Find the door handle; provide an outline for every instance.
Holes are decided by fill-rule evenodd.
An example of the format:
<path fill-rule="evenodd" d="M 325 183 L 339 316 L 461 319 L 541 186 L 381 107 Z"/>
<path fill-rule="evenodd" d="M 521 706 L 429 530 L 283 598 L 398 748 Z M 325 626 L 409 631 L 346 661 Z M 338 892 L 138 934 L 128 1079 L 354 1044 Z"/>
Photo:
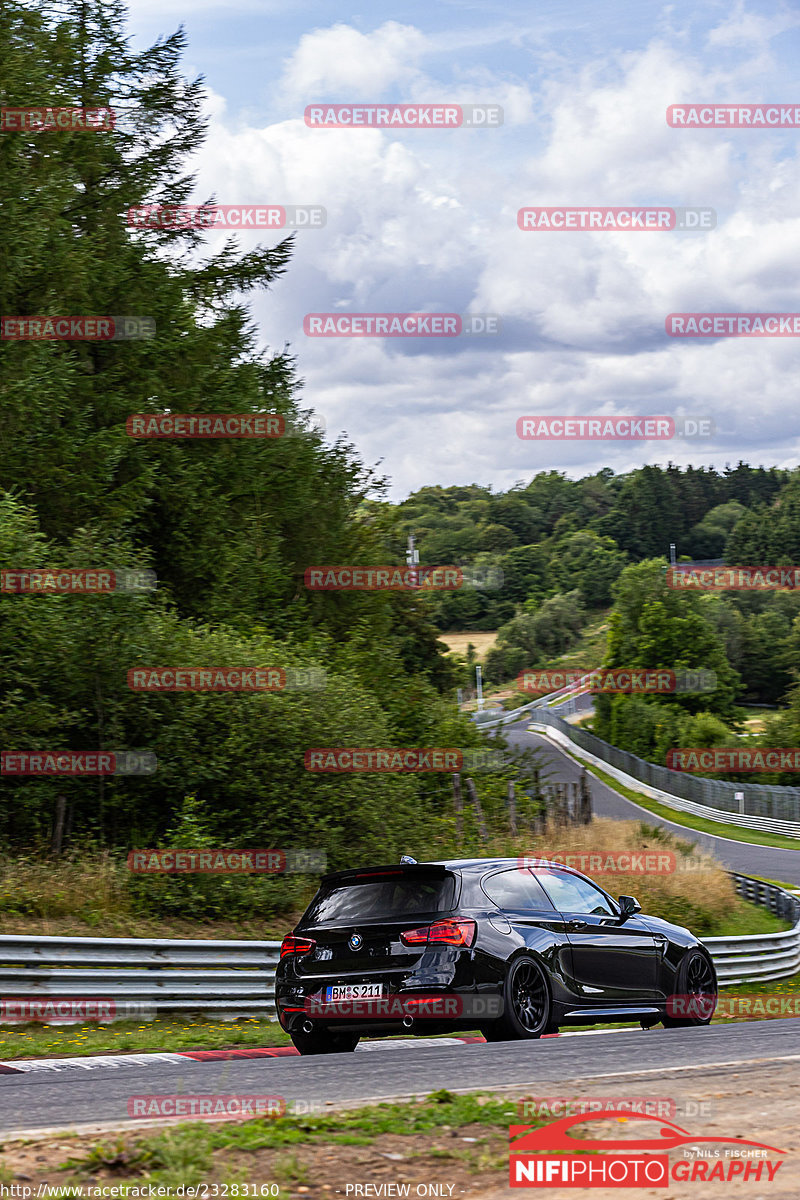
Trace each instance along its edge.
<path fill-rule="evenodd" d="M 587 926 L 587 922 L 579 919 L 574 919 L 567 922 L 567 930 L 576 930 L 585 929 Z"/>

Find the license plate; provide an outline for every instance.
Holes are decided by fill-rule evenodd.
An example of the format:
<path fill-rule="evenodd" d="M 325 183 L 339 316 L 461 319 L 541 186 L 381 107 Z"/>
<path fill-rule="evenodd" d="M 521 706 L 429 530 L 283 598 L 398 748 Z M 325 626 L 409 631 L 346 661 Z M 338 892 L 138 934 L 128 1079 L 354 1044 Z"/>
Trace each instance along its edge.
<path fill-rule="evenodd" d="M 383 996 L 383 984 L 353 984 L 351 985 L 335 985 L 325 988 L 325 1002 L 332 1002 L 347 1000 L 377 998 Z"/>

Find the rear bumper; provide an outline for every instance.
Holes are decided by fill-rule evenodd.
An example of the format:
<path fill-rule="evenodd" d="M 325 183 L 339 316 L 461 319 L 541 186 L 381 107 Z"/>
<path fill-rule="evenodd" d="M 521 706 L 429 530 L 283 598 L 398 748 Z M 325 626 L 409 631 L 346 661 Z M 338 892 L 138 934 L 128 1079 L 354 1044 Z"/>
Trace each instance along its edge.
<path fill-rule="evenodd" d="M 372 1036 L 402 1032 L 426 1032 L 475 1029 L 502 1016 L 502 989 L 443 989 L 397 988 L 377 998 L 325 1002 L 325 988 L 340 981 L 333 979 L 316 986 L 313 993 L 305 993 L 299 988 L 276 989 L 276 1006 L 280 1025 L 288 1032 L 314 1029 L 368 1033 Z"/>

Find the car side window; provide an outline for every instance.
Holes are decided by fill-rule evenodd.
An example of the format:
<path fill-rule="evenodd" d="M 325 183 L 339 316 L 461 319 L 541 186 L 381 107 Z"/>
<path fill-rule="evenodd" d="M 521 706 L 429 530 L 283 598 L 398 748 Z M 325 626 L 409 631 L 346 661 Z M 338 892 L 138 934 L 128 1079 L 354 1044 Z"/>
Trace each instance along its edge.
<path fill-rule="evenodd" d="M 500 872 L 482 881 L 482 887 L 487 896 L 501 909 L 521 911 L 541 911 L 552 912 L 553 906 L 541 885 L 528 868 L 517 868 Z"/>
<path fill-rule="evenodd" d="M 562 912 L 573 912 L 597 915 L 618 915 L 606 896 L 590 882 L 572 874 L 555 870 L 538 870 L 535 875 L 558 910 Z"/>

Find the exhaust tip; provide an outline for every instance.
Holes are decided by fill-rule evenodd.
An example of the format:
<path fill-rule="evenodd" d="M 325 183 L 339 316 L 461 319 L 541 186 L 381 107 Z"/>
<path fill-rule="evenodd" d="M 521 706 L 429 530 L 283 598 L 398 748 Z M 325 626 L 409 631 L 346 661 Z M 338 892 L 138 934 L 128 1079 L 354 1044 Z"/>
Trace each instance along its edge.
<path fill-rule="evenodd" d="M 410 1016 L 403 1017 L 402 1026 L 407 1029 L 412 1029 L 414 1022 L 414 1018 Z"/>
<path fill-rule="evenodd" d="M 309 1034 L 313 1032 L 314 1028 L 313 1023 L 309 1020 L 305 1020 L 302 1026 L 302 1033 Z"/>

